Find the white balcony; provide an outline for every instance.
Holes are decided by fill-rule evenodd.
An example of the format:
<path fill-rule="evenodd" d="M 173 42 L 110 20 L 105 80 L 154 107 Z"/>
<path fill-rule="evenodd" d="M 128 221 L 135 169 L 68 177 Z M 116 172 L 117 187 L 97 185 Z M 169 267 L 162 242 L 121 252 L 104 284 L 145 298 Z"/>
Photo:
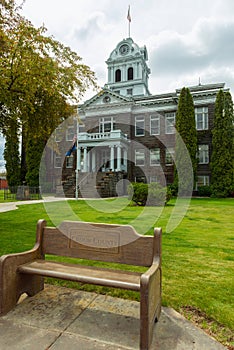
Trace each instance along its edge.
<path fill-rule="evenodd" d="M 101 133 L 89 133 L 83 132 L 79 133 L 78 141 L 81 142 L 99 141 L 110 140 L 108 141 L 115 140 L 127 140 L 127 135 L 125 134 L 120 130 L 113 130 L 113 131 Z"/>

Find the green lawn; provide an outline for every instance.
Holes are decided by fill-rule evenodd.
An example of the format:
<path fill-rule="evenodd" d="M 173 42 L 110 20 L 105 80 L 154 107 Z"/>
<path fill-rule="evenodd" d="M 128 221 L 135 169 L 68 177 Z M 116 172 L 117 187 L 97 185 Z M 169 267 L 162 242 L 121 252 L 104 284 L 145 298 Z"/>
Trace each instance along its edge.
<path fill-rule="evenodd" d="M 234 199 L 193 199 L 186 214 L 178 227 L 172 233 L 165 233 L 168 220 L 174 207 L 175 201 L 171 201 L 162 211 L 158 208 L 149 208 L 143 217 L 142 208 L 131 206 L 124 207 L 124 198 L 123 200 L 123 209 L 118 211 L 118 207 L 115 208 L 115 201 L 107 201 L 110 210 L 103 211 L 95 201 L 69 201 L 69 207 L 78 214 L 80 219 L 86 221 L 127 224 L 132 223 L 140 233 L 145 233 L 145 223 L 155 221 L 147 233 L 152 234 L 154 225 L 163 227 L 163 305 L 172 307 L 198 323 L 212 334 L 220 341 L 227 345 L 234 345 L 232 334 L 234 327 L 234 284 L 233 280 L 234 270 L 234 224 L 233 220 L 234 208 Z M 7 253 L 22 251 L 31 248 L 35 240 L 35 226 L 38 219 L 43 218 L 48 219 L 48 224 L 52 224 L 47 215 L 43 204 L 35 204 L 31 205 L 20 206 L 18 210 L 4 213 L 0 213 L 0 255 Z M 137 293 L 131 293 L 126 291 L 110 290 L 99 287 L 99 292 L 106 293 L 123 297 L 138 298 Z M 60 207 L 58 203 L 53 203 L 49 209 L 55 212 L 60 217 L 64 206 Z M 81 289 L 96 290 L 97 287 L 90 286 L 86 287 L 82 286 Z"/>

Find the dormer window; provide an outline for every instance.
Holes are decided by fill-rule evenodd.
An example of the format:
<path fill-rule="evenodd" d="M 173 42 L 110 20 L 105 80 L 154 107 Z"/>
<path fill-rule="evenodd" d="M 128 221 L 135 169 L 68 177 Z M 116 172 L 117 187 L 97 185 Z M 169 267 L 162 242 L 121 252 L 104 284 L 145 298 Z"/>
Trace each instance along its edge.
<path fill-rule="evenodd" d="M 121 82 L 121 70 L 119 69 L 117 69 L 115 73 L 115 82 Z"/>
<path fill-rule="evenodd" d="M 128 80 L 133 80 L 133 68 L 131 67 L 129 68 L 128 69 L 128 75 L 127 73 L 128 77 Z"/>

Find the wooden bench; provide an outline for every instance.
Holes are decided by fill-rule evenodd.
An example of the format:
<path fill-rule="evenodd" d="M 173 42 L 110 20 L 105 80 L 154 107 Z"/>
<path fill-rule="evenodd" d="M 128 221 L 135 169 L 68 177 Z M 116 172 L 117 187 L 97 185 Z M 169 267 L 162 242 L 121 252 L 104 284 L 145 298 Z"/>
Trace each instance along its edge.
<path fill-rule="evenodd" d="M 126 289 L 140 292 L 140 350 L 149 349 L 152 339 L 154 323 L 159 319 L 161 308 L 161 229 L 154 228 L 154 236 L 141 236 L 130 225 L 112 225 L 81 222 L 64 221 L 58 228 L 47 227 L 45 220 L 39 220 L 37 225 L 36 242 L 33 249 L 22 253 L 5 255 L 0 258 L 0 315 L 5 314 L 15 306 L 19 297 L 23 293 L 33 296 L 44 288 L 44 276 L 57 278 L 84 283 Z M 147 271 L 142 273 L 120 270 L 51 261 L 45 259 L 45 254 L 109 262 L 147 267 Z"/>

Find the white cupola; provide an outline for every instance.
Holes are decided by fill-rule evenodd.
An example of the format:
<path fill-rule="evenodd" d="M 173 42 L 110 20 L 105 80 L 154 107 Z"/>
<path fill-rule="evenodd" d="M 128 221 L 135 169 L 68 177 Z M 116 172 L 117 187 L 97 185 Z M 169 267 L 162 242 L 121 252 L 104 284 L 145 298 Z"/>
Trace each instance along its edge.
<path fill-rule="evenodd" d="M 111 53 L 107 61 L 106 61 L 108 68 L 108 81 L 105 87 L 121 95 L 126 96 L 146 96 L 150 95 L 148 88 L 148 79 L 150 72 L 146 62 L 148 58 L 147 50 L 145 46 L 140 48 L 130 37 L 121 41 Z"/>

